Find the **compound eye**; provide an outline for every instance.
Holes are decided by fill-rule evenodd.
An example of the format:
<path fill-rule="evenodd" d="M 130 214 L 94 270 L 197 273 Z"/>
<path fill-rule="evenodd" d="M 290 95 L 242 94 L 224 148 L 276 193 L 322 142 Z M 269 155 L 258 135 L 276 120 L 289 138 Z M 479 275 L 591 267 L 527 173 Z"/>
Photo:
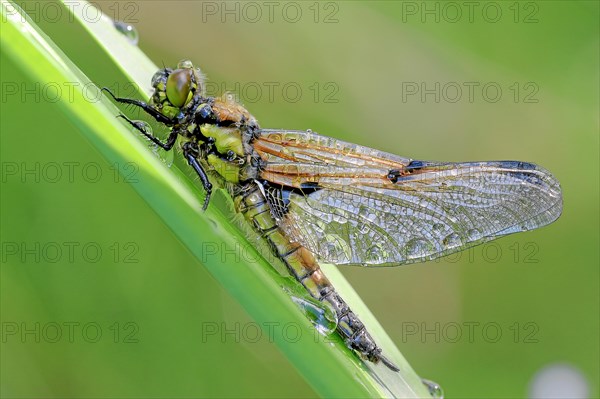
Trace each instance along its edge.
<path fill-rule="evenodd" d="M 166 92 L 168 100 L 176 107 L 181 107 L 187 103 L 189 96 L 192 83 L 191 81 L 192 71 L 191 69 L 178 69 L 169 75 L 166 86 Z"/>

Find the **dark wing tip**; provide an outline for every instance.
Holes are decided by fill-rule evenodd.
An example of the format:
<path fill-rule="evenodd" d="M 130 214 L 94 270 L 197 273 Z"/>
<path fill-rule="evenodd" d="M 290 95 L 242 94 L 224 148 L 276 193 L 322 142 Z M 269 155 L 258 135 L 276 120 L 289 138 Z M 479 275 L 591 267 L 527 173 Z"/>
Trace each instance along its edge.
<path fill-rule="evenodd" d="M 524 222 L 522 230 L 529 230 L 550 224 L 557 220 L 561 215 L 563 210 L 563 202 L 562 191 L 559 180 L 548 170 L 536 164 L 527 162 L 517 161 L 497 161 L 495 162 L 497 168 L 504 169 L 513 178 L 521 182 L 525 190 L 535 188 L 536 201 L 540 206 L 536 213 L 531 215 L 529 219 Z"/>

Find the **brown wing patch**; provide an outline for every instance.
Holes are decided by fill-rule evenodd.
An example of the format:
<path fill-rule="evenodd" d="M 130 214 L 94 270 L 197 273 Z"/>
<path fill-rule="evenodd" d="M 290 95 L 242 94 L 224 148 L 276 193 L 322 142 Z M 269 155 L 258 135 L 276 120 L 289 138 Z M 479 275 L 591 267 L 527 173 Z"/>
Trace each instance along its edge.
<path fill-rule="evenodd" d="M 324 184 L 331 182 L 336 184 L 351 185 L 360 181 L 360 184 L 382 187 L 391 185 L 390 172 L 395 171 L 403 175 L 410 160 L 402 157 L 350 143 L 319 135 L 313 132 L 293 131 L 262 130 L 259 136 L 253 143 L 254 149 L 262 160 L 261 177 L 275 183 L 300 188 L 304 185 L 315 183 Z"/>

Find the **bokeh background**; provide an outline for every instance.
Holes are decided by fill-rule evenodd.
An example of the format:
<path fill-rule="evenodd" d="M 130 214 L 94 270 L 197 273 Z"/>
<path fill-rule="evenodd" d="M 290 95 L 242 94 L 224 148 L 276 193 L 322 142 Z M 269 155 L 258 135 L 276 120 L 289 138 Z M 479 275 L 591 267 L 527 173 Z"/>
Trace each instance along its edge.
<path fill-rule="evenodd" d="M 420 376 L 440 382 L 448 398 L 513 398 L 564 392 L 566 397 L 599 397 L 599 260 L 598 251 L 599 7 L 597 2 L 455 2 L 293 2 L 109 1 L 96 3 L 110 16 L 135 25 L 140 35 L 139 46 L 158 64 L 172 65 L 187 57 L 208 74 L 211 95 L 226 90 L 238 96 L 265 127 L 307 129 L 409 157 L 450 161 L 516 159 L 539 163 L 557 175 L 564 189 L 564 213 L 556 223 L 540 230 L 511 236 L 451 257 L 407 267 L 381 269 L 345 268 L 346 276 Z M 255 342 L 240 330 L 253 321 L 186 250 L 147 205 L 79 133 L 57 106 L 2 52 L 1 183 L 2 246 L 1 291 L 2 340 L 0 385 L 2 397 L 124 398 L 129 397 L 312 397 L 316 394 L 266 337 Z M 49 2 L 23 2 L 32 17 L 99 86 L 116 85 L 127 94 L 124 81 L 118 81 L 114 66 L 86 41 L 86 33 L 65 15 L 55 18 Z M 203 342 L 198 339 L 202 321 L 238 332 Z M 56 324 L 61 326 L 63 337 L 52 343 Z M 5 82 L 18 84 L 18 94 L 9 93 Z"/>

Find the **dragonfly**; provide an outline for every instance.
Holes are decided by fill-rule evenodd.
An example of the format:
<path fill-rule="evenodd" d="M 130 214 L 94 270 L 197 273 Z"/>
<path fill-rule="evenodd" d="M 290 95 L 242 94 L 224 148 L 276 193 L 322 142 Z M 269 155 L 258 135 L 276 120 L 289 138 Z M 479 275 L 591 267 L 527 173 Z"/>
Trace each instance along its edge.
<path fill-rule="evenodd" d="M 115 96 L 109 89 L 103 89 L 117 102 L 140 108 L 169 130 L 168 138 L 161 140 L 149 131 L 146 124 L 119 115 L 151 142 L 167 151 L 178 148 L 189 165 L 196 173 L 206 193 L 202 209 L 208 208 L 213 187 L 226 188 L 234 199 L 235 208 L 268 243 L 273 252 L 314 300 L 324 303 L 334 310 L 337 321 L 336 330 L 348 347 L 364 360 L 383 364 L 396 372 L 399 368 L 384 355 L 360 319 L 337 292 L 320 267 L 320 262 L 371 267 L 395 266 L 434 259 L 513 233 L 535 229 L 555 221 L 562 213 L 562 196 L 559 182 L 550 172 L 532 163 L 517 161 L 497 161 L 456 163 L 415 160 L 321 135 L 309 130 L 262 129 L 252 114 L 230 96 L 212 97 L 206 95 L 203 72 L 189 60 L 182 60 L 175 68 L 160 68 L 151 79 L 153 94 L 148 102 Z"/>

